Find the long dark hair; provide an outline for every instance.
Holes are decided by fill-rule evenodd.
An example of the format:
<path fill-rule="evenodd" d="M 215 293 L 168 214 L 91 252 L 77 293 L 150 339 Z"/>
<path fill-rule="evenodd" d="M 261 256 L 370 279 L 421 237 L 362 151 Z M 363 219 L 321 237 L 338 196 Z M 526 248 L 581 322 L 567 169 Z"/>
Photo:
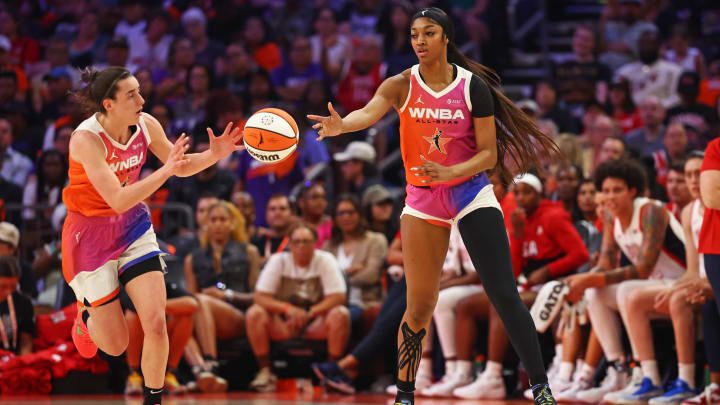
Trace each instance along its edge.
<path fill-rule="evenodd" d="M 79 101 L 88 114 L 92 114 L 96 112 L 100 112 L 105 115 L 106 111 L 102 103 L 104 99 L 114 99 L 118 89 L 118 81 L 133 76 L 125 67 L 113 66 L 100 71 L 92 67 L 86 68 L 82 73 L 81 79 L 87 85 L 73 94 Z"/>
<path fill-rule="evenodd" d="M 60 188 L 64 187 L 66 181 L 68 177 L 68 163 L 66 157 L 59 151 L 55 149 L 51 149 L 44 152 L 39 158 L 37 164 L 37 179 L 36 198 L 36 202 L 47 201 L 48 197 L 49 197 L 44 189 L 48 182 L 44 169 L 44 164 L 47 159 L 54 156 L 54 157 L 58 158 L 62 166 L 61 174 L 63 175 L 59 185 Z"/>
<path fill-rule="evenodd" d="M 368 229 L 368 225 L 363 213 L 361 205 L 357 197 L 349 193 L 343 193 L 336 199 L 333 211 L 333 223 L 331 233 L 331 243 L 334 245 L 340 245 L 343 240 L 343 235 L 342 231 L 337 224 L 337 213 L 339 205 L 344 202 L 348 202 L 353 206 L 357 213 L 359 220 L 358 225 L 354 233 L 357 236 L 363 235 Z"/>
<path fill-rule="evenodd" d="M 505 158 L 510 156 L 521 173 L 526 172 L 533 167 L 542 168 L 539 158 L 540 153 L 546 153 L 552 156 L 560 156 L 560 151 L 552 139 L 546 135 L 535 125 L 534 121 L 521 110 L 515 106 L 513 102 L 499 90 L 500 84 L 500 78 L 495 71 L 467 57 L 460 52 L 454 42 L 454 26 L 449 16 L 441 9 L 434 7 L 421 9 L 411 19 L 411 24 L 418 18 L 427 18 L 435 21 L 443 28 L 443 36 L 448 37 L 447 52 L 447 61 L 466 69 L 482 78 L 489 86 L 495 105 L 495 120 L 500 128 L 496 133 L 497 141 L 497 162 L 495 168 L 491 170 L 499 175 L 504 184 L 509 184 L 514 176 L 512 172 L 505 164 Z"/>

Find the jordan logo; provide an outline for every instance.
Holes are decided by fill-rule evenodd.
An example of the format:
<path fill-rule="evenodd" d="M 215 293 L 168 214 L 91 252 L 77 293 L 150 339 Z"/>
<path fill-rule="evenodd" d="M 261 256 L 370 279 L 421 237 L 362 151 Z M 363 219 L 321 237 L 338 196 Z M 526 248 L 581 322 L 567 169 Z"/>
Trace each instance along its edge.
<path fill-rule="evenodd" d="M 445 145 L 450 142 L 453 138 L 443 137 L 442 136 L 443 131 L 436 128 L 434 134 L 431 136 L 424 136 L 423 138 L 430 144 L 429 146 L 428 155 L 435 151 L 442 153 L 447 155 L 447 151 Z"/>
<path fill-rule="evenodd" d="M 118 158 L 115 152 L 115 150 L 112 150 L 111 159 L 116 159 Z"/>
<path fill-rule="evenodd" d="M 418 95 L 418 97 L 416 101 L 415 100 L 414 104 L 424 104 L 424 103 L 421 98 L 421 95 Z"/>
<path fill-rule="evenodd" d="M 76 242 L 79 243 L 79 238 L 80 232 L 79 232 L 75 234 Z"/>

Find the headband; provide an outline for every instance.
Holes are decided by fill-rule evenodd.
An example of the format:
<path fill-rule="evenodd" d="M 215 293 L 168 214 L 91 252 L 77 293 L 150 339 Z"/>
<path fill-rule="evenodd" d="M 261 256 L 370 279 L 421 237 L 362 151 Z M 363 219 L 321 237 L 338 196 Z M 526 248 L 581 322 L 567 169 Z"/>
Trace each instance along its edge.
<path fill-rule="evenodd" d="M 436 7 L 431 7 L 427 8 L 424 8 L 415 13 L 411 18 L 410 25 L 418 18 L 427 18 L 432 20 L 438 23 L 442 28 L 444 33 L 448 38 L 449 42 L 453 42 L 455 33 L 454 30 L 454 26 L 449 16 L 442 10 Z"/>

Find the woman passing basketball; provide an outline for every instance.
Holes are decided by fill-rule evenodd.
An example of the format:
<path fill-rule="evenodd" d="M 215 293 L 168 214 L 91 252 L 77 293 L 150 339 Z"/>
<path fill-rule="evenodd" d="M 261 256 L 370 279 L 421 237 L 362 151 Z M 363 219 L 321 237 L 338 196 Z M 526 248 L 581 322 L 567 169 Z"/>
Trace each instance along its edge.
<path fill-rule="evenodd" d="M 529 313 L 518 294 L 511 265 L 509 245 L 501 211 L 485 171 L 494 170 L 507 182 L 513 177 L 505 164 L 505 157 L 511 157 L 523 172 L 536 162 L 537 145 L 546 151 L 557 152 L 555 144 L 540 132 L 528 117 L 518 109 L 497 88 L 499 78 L 489 69 L 463 56 L 453 43 L 454 27 L 448 15 L 438 8 L 424 8 L 412 16 L 410 32 L 412 46 L 420 63 L 384 81 L 366 106 L 341 118 L 328 102 L 330 117 L 312 116 L 321 139 L 363 129 L 376 122 L 393 106 L 399 114 L 402 157 L 406 171 L 407 195 L 401 218 L 402 247 L 408 294 L 407 308 L 398 335 L 397 394 L 395 404 L 413 404 L 415 376 L 422 352 L 422 343 L 437 300 L 440 274 L 447 250 L 451 224 L 457 223 L 463 239 L 487 294 L 506 326 L 510 340 L 528 371 L 536 403 L 546 405 L 555 403 L 548 385 L 536 331 Z M 496 132 L 496 122 L 501 129 Z"/>
<path fill-rule="evenodd" d="M 216 138 L 209 127 L 210 149 L 200 154 L 186 154 L 189 138 L 184 134 L 172 145 L 155 117 L 142 112 L 144 100 L 140 94 L 138 81 L 126 68 L 110 67 L 101 71 L 89 70 L 83 73 L 83 81 L 88 84 L 76 95 L 93 114 L 76 128 L 71 137 L 69 149 L 69 184 L 63 191 L 63 200 L 69 211 L 62 231 L 63 275 L 76 294 L 79 310 L 71 335 L 79 353 L 85 357 L 93 357 L 99 348 L 109 354 L 117 356 L 123 353 L 128 343 L 128 329 L 118 298 L 121 283 L 136 307 L 144 333 L 144 341 L 141 366 L 145 382 L 145 405 L 160 404 L 167 364 L 168 339 L 165 321 L 165 299 L 164 265 L 146 206 L 143 202 L 172 176 L 191 176 L 243 147 L 236 145 L 241 139 L 240 130 L 229 124 L 221 136 Z M 138 179 L 149 149 L 164 165 L 143 180 Z"/>

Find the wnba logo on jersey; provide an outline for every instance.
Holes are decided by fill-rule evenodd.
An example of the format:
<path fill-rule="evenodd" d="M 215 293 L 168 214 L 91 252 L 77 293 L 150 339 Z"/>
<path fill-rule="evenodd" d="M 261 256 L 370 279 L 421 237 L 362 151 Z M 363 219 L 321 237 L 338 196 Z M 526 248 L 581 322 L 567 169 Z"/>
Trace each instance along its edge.
<path fill-rule="evenodd" d="M 454 110 L 442 108 L 424 108 L 412 107 L 408 108 L 410 116 L 413 118 L 426 119 L 437 119 L 450 120 L 465 119 L 462 109 L 456 109 Z"/>
<path fill-rule="evenodd" d="M 111 170 L 116 173 L 119 170 L 126 170 L 134 167 L 142 163 L 144 153 L 140 151 L 140 154 L 132 156 L 128 158 L 123 161 L 118 162 L 114 162 L 109 165 Z"/>

